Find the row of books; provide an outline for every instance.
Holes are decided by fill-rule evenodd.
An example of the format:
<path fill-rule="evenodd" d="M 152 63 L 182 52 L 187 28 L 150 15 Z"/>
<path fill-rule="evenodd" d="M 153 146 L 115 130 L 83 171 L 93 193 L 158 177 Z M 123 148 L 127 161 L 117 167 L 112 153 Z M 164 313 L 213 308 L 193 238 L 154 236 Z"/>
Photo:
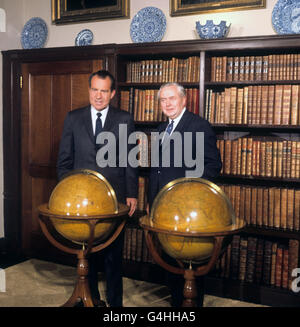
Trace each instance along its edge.
<path fill-rule="evenodd" d="M 272 55 L 260 56 L 238 56 L 230 57 L 232 56 L 212 57 L 211 60 L 211 81 L 215 82 L 238 81 L 255 81 L 294 80 L 300 79 L 300 54 L 270 54 Z"/>
<path fill-rule="evenodd" d="M 299 241 L 294 239 L 290 239 L 288 244 L 282 244 L 278 242 L 274 242 L 260 238 L 249 236 L 234 235 L 231 243 L 223 254 L 218 260 L 216 264 L 217 274 L 220 277 L 235 279 L 247 282 L 267 285 L 291 290 L 293 278 L 292 273 L 293 269 L 298 268 Z"/>
<path fill-rule="evenodd" d="M 168 60 L 157 59 L 155 60 L 145 60 L 133 62 L 126 63 L 126 83 L 156 83 L 175 82 L 198 82 L 200 74 L 200 58 L 196 56 L 191 56 L 191 57 L 183 59 L 173 57 L 172 59 Z"/>
<path fill-rule="evenodd" d="M 155 263 L 149 250 L 147 246 L 144 233 L 142 229 L 131 225 L 126 225 L 124 238 L 123 255 L 123 259 L 137 262 L 150 263 Z"/>
<path fill-rule="evenodd" d="M 224 135 L 222 139 L 217 139 L 217 146 L 220 151 L 221 160 L 223 164 L 221 172 L 222 175 L 253 176 L 294 179 L 300 178 L 300 141 L 288 140 L 272 136 L 268 137 L 264 136 L 242 137 L 237 137 L 232 140 L 232 136 Z M 139 149 L 138 158 L 140 167 L 150 167 L 151 163 L 151 134 L 143 134 L 141 139 L 139 139 Z"/>
<path fill-rule="evenodd" d="M 300 86 L 288 84 L 286 85 L 260 85 L 248 86 L 241 88 L 234 87 L 228 88 L 221 92 L 217 92 L 207 88 L 206 93 L 205 118 L 212 123 L 233 124 L 240 124 L 279 125 L 300 125 L 300 105 L 299 100 L 300 94 L 299 90 Z"/>
<path fill-rule="evenodd" d="M 232 241 L 217 261 L 214 273 L 219 277 L 235 279 L 246 282 L 278 287 L 291 290 L 293 278 L 292 271 L 298 267 L 299 241 L 294 239 L 289 239 L 288 244 L 281 243 L 258 237 L 237 235 L 234 235 Z M 127 225 L 125 230 L 125 234 L 123 252 L 123 259 L 135 262 L 149 263 L 156 264 L 147 246 L 143 229 Z"/>
<path fill-rule="evenodd" d="M 231 202 L 236 216 L 246 221 L 247 224 L 257 227 L 262 227 L 271 228 L 294 231 L 300 231 L 300 189 L 276 187 L 264 187 L 239 185 L 219 184 Z M 139 177 L 138 210 L 145 211 L 147 206 L 147 192 L 148 178 L 144 177 Z"/>
<path fill-rule="evenodd" d="M 277 228 L 278 229 L 294 231 L 299 231 L 300 219 L 300 189 L 285 188 L 277 187 L 263 187 L 239 185 L 219 185 L 227 195 L 231 202 L 236 216 L 246 221 L 247 224 L 257 227 Z"/>
<path fill-rule="evenodd" d="M 120 95 L 120 108 L 133 114 L 135 121 L 165 121 L 166 117 L 161 110 L 157 96 L 158 90 L 150 89 L 138 89 L 130 88 L 130 90 L 121 90 Z M 186 88 L 187 102 L 187 107 L 189 111 L 193 112 L 198 115 L 199 113 L 199 89 L 195 88 Z"/>
<path fill-rule="evenodd" d="M 217 146 L 220 151 L 221 158 L 223 165 L 222 170 L 222 174 L 227 175 L 257 176 L 283 178 L 300 178 L 300 141 L 276 139 L 274 140 L 268 140 L 267 137 L 240 137 L 236 139 L 217 139 Z"/>
<path fill-rule="evenodd" d="M 164 121 L 166 118 L 159 106 L 159 102 L 157 96 L 158 90 L 150 89 L 145 90 L 141 89 L 136 89 L 130 88 L 130 91 L 124 90 L 121 91 L 120 104 L 120 108 L 133 114 L 135 121 Z"/>

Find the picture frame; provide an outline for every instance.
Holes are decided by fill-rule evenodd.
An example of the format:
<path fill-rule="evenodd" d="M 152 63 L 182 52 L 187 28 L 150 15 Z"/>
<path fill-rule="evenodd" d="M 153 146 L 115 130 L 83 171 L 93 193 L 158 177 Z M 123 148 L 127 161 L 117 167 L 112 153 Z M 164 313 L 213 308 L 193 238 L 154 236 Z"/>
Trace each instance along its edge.
<path fill-rule="evenodd" d="M 266 0 L 224 0 L 220 1 L 214 0 L 170 0 L 170 16 L 177 16 L 199 14 L 213 12 L 229 11 L 240 10 L 257 9 L 266 7 Z"/>
<path fill-rule="evenodd" d="M 51 0 L 52 20 L 52 24 L 65 24 L 78 23 L 90 21 L 108 20 L 112 19 L 129 18 L 130 16 L 130 0 Z"/>

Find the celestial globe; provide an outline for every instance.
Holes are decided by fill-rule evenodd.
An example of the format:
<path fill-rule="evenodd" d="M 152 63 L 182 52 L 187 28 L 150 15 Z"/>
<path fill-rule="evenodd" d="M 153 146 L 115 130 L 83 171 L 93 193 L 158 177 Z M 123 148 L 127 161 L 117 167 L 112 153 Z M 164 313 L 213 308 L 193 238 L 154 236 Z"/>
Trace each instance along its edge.
<path fill-rule="evenodd" d="M 48 203 L 48 210 L 50 214 L 50 219 L 56 230 L 63 236 L 69 240 L 80 243 L 87 242 L 90 236 L 90 226 L 87 220 L 92 218 L 107 217 L 118 212 L 118 204 L 114 190 L 106 179 L 100 174 L 94 171 L 88 170 L 77 170 L 68 175 L 59 182 L 53 190 Z M 112 219 L 100 219 L 95 226 L 94 235 L 94 240 L 102 240 L 108 237 L 115 226 L 115 221 Z"/>
<path fill-rule="evenodd" d="M 159 192 L 154 201 L 150 214 L 150 224 L 157 233 L 158 239 L 162 247 L 167 254 L 176 259 L 190 262 L 190 261 L 198 263 L 205 261 L 211 257 L 214 247 L 214 236 L 237 228 L 234 211 L 228 198 L 222 190 L 215 184 L 202 178 L 181 178 L 173 181 L 168 184 Z"/>

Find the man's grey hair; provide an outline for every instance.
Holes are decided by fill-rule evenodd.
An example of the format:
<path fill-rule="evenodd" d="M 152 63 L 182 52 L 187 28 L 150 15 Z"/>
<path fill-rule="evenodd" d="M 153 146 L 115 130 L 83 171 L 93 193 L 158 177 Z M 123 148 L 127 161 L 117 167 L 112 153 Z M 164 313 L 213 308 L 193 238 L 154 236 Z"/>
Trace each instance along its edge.
<path fill-rule="evenodd" d="M 177 89 L 181 97 L 182 97 L 186 96 L 186 92 L 185 88 L 181 85 L 175 82 L 168 82 L 170 83 L 166 83 L 162 85 L 161 86 L 158 92 L 157 97 L 159 101 L 160 97 L 161 90 L 165 88 L 165 87 L 169 87 L 173 86 L 177 87 Z"/>

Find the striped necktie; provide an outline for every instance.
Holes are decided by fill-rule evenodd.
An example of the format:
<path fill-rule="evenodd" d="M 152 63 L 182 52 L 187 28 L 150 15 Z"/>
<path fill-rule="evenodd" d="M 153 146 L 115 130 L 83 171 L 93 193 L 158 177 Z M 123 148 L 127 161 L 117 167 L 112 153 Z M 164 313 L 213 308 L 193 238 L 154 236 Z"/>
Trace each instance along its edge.
<path fill-rule="evenodd" d="M 171 123 L 169 123 L 165 131 L 165 133 L 162 140 L 160 144 L 162 144 L 169 138 L 172 131 L 173 130 L 174 120 L 172 120 Z"/>
<path fill-rule="evenodd" d="M 166 132 L 170 135 L 173 129 L 174 121 L 173 119 L 171 122 L 172 123 L 169 123 L 167 127 Z"/>

